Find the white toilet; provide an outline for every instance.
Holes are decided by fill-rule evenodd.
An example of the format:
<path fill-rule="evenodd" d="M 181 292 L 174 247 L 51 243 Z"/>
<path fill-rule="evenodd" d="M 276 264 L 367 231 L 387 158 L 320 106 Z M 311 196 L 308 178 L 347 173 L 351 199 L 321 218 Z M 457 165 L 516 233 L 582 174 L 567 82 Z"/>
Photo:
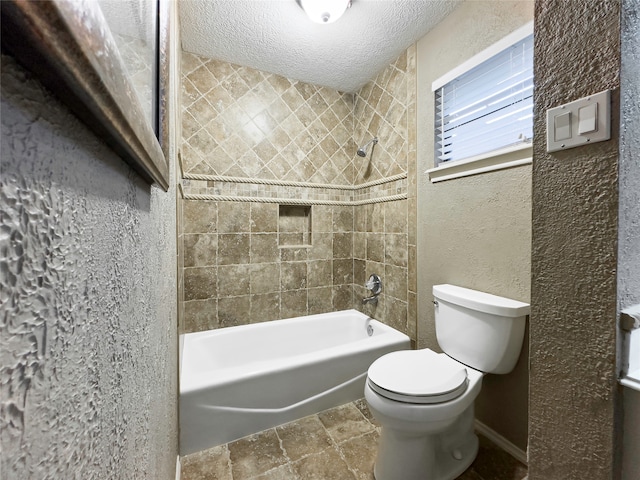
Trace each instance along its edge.
<path fill-rule="evenodd" d="M 452 285 L 438 285 L 433 287 L 436 333 L 439 345 L 445 353 L 437 353 L 429 349 L 397 351 L 382 356 L 370 366 L 365 387 L 365 397 L 373 415 L 382 427 L 381 435 L 374 472 L 376 480 L 450 480 L 456 478 L 473 462 L 478 450 L 478 440 L 474 432 L 474 401 L 481 388 L 482 378 L 485 373 L 507 374 L 514 368 L 521 350 L 526 320 L 530 307 L 525 303 Z"/>

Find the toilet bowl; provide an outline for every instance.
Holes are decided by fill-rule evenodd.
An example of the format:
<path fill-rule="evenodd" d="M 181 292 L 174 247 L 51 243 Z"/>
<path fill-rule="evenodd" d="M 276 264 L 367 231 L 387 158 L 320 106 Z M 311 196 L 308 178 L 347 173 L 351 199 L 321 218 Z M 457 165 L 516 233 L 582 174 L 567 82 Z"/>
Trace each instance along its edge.
<path fill-rule="evenodd" d="M 478 449 L 478 440 L 474 432 L 474 401 L 480 391 L 484 372 L 506 373 L 514 368 L 520 352 L 529 306 L 524 303 L 450 285 L 438 285 L 433 288 L 436 312 L 436 331 L 439 344 L 446 353 L 438 353 L 429 349 L 398 351 L 382 356 L 370 366 L 365 387 L 365 398 L 373 415 L 382 427 L 374 473 L 376 480 L 451 480 L 462 474 L 474 460 Z M 447 352 L 456 352 L 454 357 Z"/>

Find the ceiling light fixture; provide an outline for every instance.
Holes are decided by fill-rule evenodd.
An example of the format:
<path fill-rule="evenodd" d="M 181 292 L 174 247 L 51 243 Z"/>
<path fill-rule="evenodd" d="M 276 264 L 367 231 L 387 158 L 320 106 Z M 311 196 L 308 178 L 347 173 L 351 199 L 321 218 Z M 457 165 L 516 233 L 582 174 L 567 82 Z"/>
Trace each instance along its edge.
<path fill-rule="evenodd" d="M 300 5 L 311 20 L 317 23 L 324 24 L 332 23 L 339 19 L 351 5 L 351 0 L 298 0 Z"/>

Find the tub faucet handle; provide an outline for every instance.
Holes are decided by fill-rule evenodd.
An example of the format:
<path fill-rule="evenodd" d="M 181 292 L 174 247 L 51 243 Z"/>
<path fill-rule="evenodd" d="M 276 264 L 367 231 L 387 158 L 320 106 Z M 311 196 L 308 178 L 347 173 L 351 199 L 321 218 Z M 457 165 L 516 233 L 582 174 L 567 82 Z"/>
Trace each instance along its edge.
<path fill-rule="evenodd" d="M 378 295 L 382 290 L 382 282 L 380 277 L 376 274 L 371 274 L 365 285 L 366 288 L 372 291 L 373 295 Z"/>

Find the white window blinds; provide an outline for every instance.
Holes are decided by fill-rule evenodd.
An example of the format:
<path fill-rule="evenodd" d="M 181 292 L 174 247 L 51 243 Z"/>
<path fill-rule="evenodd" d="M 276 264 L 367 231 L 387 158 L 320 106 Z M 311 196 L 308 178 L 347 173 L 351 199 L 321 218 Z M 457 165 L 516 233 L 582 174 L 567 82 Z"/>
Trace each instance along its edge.
<path fill-rule="evenodd" d="M 533 35 L 529 35 L 440 87 L 435 90 L 435 145 L 436 165 L 459 160 L 467 159 L 524 143 L 530 143 L 533 135 Z"/>

